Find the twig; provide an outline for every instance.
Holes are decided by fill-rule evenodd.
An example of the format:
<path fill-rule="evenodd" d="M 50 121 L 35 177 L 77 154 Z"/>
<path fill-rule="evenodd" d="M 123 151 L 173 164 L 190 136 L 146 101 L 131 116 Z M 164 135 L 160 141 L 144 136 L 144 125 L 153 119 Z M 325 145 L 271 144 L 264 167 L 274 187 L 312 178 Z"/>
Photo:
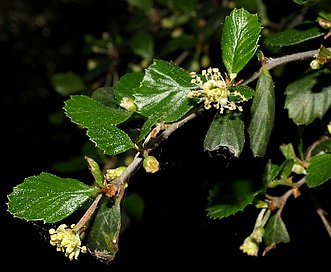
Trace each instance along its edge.
<path fill-rule="evenodd" d="M 298 181 L 299 182 L 294 183 L 294 187 L 284 193 L 282 196 L 278 197 L 279 196 L 274 196 L 266 195 L 266 198 L 271 201 L 272 205 L 279 210 L 276 211 L 279 216 L 284 208 L 288 198 L 293 194 L 293 189 L 297 189 L 301 187 L 306 181 L 306 176 L 305 176 Z"/>
<path fill-rule="evenodd" d="M 307 154 L 305 159 L 308 163 L 309 162 L 311 158 L 311 154 L 314 148 L 321 143 L 328 139 L 329 139 L 329 137 L 325 135 L 323 136 L 318 140 L 316 141 L 310 146 L 309 147 L 307 150 Z"/>
<path fill-rule="evenodd" d="M 148 145 L 148 149 L 151 150 L 155 149 L 159 144 L 165 140 L 175 131 L 187 122 L 191 120 L 197 116 L 199 114 L 196 112 L 190 114 L 181 120 L 177 122 L 173 123 L 166 129 L 154 140 Z M 125 183 L 134 172 L 140 167 L 143 160 L 143 158 L 140 152 L 138 152 L 135 156 L 133 160 L 128 166 L 125 171 L 121 174 L 121 176 L 114 180 L 112 183 L 119 188 L 121 189 L 119 190 L 124 190 L 124 185 Z"/>
<path fill-rule="evenodd" d="M 296 61 L 312 58 L 313 58 L 319 53 L 319 49 L 315 50 L 313 50 L 304 52 L 296 53 L 276 58 L 270 58 L 267 60 L 266 67 L 269 71 L 270 70 L 280 65 L 286 64 L 291 62 Z M 262 70 L 262 68 L 260 68 L 258 72 L 253 73 L 251 77 L 244 81 L 243 85 L 246 85 L 258 78 Z M 331 47 L 329 47 L 328 50 L 331 50 Z"/>
<path fill-rule="evenodd" d="M 329 223 L 325 216 L 327 215 L 327 212 L 323 210 L 317 202 L 316 198 L 310 192 L 310 196 L 314 205 L 316 208 L 316 212 L 320 217 L 330 237 L 331 237 L 331 228 L 330 221 Z"/>
<path fill-rule="evenodd" d="M 77 224 L 74 227 L 74 229 L 79 230 L 86 225 L 86 224 L 89 220 L 96 209 L 99 202 L 102 196 L 102 194 L 98 194 L 91 205 L 88 209 L 84 214 Z"/>

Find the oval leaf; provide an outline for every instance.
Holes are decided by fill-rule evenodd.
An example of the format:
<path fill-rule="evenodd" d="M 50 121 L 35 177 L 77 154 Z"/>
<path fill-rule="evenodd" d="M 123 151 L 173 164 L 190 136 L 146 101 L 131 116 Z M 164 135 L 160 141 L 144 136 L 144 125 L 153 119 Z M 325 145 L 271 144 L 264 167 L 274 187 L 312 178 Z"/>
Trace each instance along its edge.
<path fill-rule="evenodd" d="M 287 86 L 285 91 L 286 97 L 285 104 L 285 108 L 288 109 L 289 117 L 298 125 L 308 125 L 317 118 L 322 118 L 326 112 L 330 109 L 331 103 L 331 78 L 327 68 L 323 70 L 313 71 L 313 72 L 298 80 L 293 82 Z"/>
<path fill-rule="evenodd" d="M 108 155 L 113 155 L 121 153 L 129 149 L 135 147 L 129 136 L 124 132 L 115 126 L 115 125 L 126 121 L 133 113 L 125 110 L 110 108 L 87 96 L 83 95 L 75 95 L 65 102 L 65 107 L 64 107 L 66 115 L 71 118 L 72 121 L 88 129 L 87 134 L 91 140 L 93 142 Z"/>
<path fill-rule="evenodd" d="M 137 33 L 132 39 L 131 44 L 131 48 L 134 53 L 147 60 L 152 60 L 152 59 L 154 55 L 154 41 L 152 35 L 146 32 L 137 32 Z"/>
<path fill-rule="evenodd" d="M 117 82 L 116 87 L 114 91 L 115 96 L 118 104 L 120 104 L 121 100 L 125 97 L 134 99 L 134 94 L 133 96 L 134 90 L 135 88 L 139 87 L 140 84 L 143 79 L 144 75 L 144 73 L 135 73 L 131 72 L 133 73 L 127 73 L 121 77 L 119 81 Z"/>
<path fill-rule="evenodd" d="M 300 25 L 299 25 L 294 28 L 287 29 L 274 35 L 274 36 L 267 38 L 264 41 L 265 44 L 273 46 L 288 46 L 298 44 L 308 40 L 322 36 L 326 34 L 326 31 L 324 30 L 315 23 L 317 22 L 306 22 Z"/>
<path fill-rule="evenodd" d="M 208 199 L 208 206 L 207 210 L 208 214 L 211 218 L 216 218 L 221 219 L 228 216 L 236 213 L 243 210 L 247 205 L 252 204 L 255 197 L 262 190 L 254 188 L 254 182 L 250 180 L 240 180 L 242 179 L 229 182 L 223 182 L 215 186 L 210 192 Z"/>
<path fill-rule="evenodd" d="M 307 186 L 311 187 L 315 187 L 320 185 L 327 181 L 331 178 L 331 154 L 322 154 L 311 158 L 310 161 L 309 167 L 307 169 L 307 175 L 306 180 Z"/>
<path fill-rule="evenodd" d="M 99 125 L 101 126 L 116 125 L 121 123 L 127 120 L 133 114 L 125 110 L 119 109 L 111 108 L 103 104 L 92 98 L 85 95 L 72 95 L 65 103 L 64 109 L 67 116 L 74 122 L 86 128 Z"/>
<path fill-rule="evenodd" d="M 175 122 L 185 115 L 196 104 L 188 97 L 188 93 L 197 86 L 191 83 L 191 79 L 188 71 L 185 70 L 173 63 L 159 60 L 154 60 L 153 64 L 148 67 L 142 82 L 140 86 L 135 89 L 135 102 L 138 108 L 139 113 L 143 116 L 149 118 L 152 116 L 159 119 L 158 121 Z"/>
<path fill-rule="evenodd" d="M 13 188 L 13 192 L 8 195 L 8 211 L 16 217 L 29 221 L 36 220 L 42 220 L 46 223 L 52 223 L 60 221 L 71 214 L 76 210 L 93 194 L 97 192 L 97 189 L 91 187 L 75 179 L 63 178 L 47 173 L 42 173 L 38 176 L 32 176 L 25 179 L 24 182 Z"/>
<path fill-rule="evenodd" d="M 121 219 L 120 198 L 115 198 L 114 201 L 107 198 L 103 197 L 99 208 L 96 214 L 87 238 L 87 247 L 92 256 L 93 256 L 100 261 L 107 264 L 109 261 L 113 260 L 118 249 L 119 236 L 121 225 Z"/>
<path fill-rule="evenodd" d="M 255 14 L 251 14 L 243 8 L 238 9 L 234 8 L 228 17 L 227 16 L 225 21 L 221 39 L 222 49 L 222 58 L 225 66 L 227 70 L 228 74 L 235 73 L 239 73 L 245 66 L 255 53 L 258 47 L 258 41 L 260 36 L 260 32 L 262 28 L 258 20 L 258 16 Z"/>
<path fill-rule="evenodd" d="M 217 113 L 214 118 L 209 128 L 204 141 L 204 151 L 215 151 L 222 147 L 227 148 L 235 157 L 239 156 L 243 149 L 245 139 L 244 130 L 244 125 L 238 114 L 230 112 L 222 114 Z"/>
<path fill-rule="evenodd" d="M 275 103 L 274 84 L 271 76 L 268 70 L 264 66 L 259 77 L 256 88 L 256 92 L 254 96 L 251 108 L 251 118 L 248 127 L 248 131 L 250 138 L 250 147 L 252 151 L 254 156 L 264 156 L 267 148 L 272 129 L 273 129 L 275 114 Z"/>
<path fill-rule="evenodd" d="M 51 80 L 56 92 L 63 96 L 66 96 L 72 94 L 81 92 L 86 90 L 86 87 L 84 82 L 82 78 L 77 74 L 70 72 L 66 73 L 60 73 L 54 74 Z"/>
<path fill-rule="evenodd" d="M 274 214 L 269 220 L 265 228 L 265 233 L 264 238 L 263 236 L 266 245 L 271 245 L 279 243 L 286 243 L 290 242 L 290 239 L 286 226 L 282 220 L 282 219 L 278 214 Z"/>

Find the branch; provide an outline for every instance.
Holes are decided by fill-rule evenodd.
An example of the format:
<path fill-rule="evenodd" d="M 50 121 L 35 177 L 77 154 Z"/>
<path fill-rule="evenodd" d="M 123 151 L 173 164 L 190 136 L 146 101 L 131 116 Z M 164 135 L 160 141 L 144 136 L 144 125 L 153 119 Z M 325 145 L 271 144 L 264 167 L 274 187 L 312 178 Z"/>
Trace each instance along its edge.
<path fill-rule="evenodd" d="M 266 197 L 270 202 L 271 206 L 272 206 L 278 209 L 277 213 L 280 215 L 282 211 L 286 204 L 287 200 L 294 192 L 294 190 L 300 188 L 306 181 L 306 176 L 305 176 L 298 181 L 299 182 L 294 183 L 294 186 L 283 194 L 282 196 L 278 197 L 279 196 L 274 196 L 266 195 Z"/>
<path fill-rule="evenodd" d="M 190 114 L 181 120 L 177 122 L 173 123 L 148 145 L 148 149 L 151 150 L 155 149 L 159 144 L 165 140 L 175 131 L 187 122 L 191 120 L 197 116 L 199 112 L 195 112 Z M 143 158 L 140 152 L 138 152 L 135 156 L 133 160 L 128 166 L 125 171 L 121 174 L 121 176 L 111 182 L 121 190 L 119 192 L 124 191 L 125 185 L 124 186 L 125 183 L 134 172 L 140 167 L 143 160 Z"/>
<path fill-rule="evenodd" d="M 331 237 L 331 226 L 330 222 L 326 219 L 327 212 L 321 208 L 314 196 L 313 196 L 311 192 L 310 191 L 310 196 L 314 205 L 316 209 L 317 214 L 319 215 L 330 237 Z"/>
<path fill-rule="evenodd" d="M 304 52 L 296 53 L 276 58 L 270 58 L 267 60 L 266 67 L 269 71 L 270 70 L 280 65 L 281 65 L 296 61 L 313 58 L 319 53 L 319 49 L 315 50 L 313 50 Z M 258 78 L 261 72 L 262 68 L 260 68 L 259 71 L 255 72 L 252 76 L 243 83 L 243 85 L 246 85 Z M 331 47 L 329 47 L 328 50 L 331 50 Z"/>

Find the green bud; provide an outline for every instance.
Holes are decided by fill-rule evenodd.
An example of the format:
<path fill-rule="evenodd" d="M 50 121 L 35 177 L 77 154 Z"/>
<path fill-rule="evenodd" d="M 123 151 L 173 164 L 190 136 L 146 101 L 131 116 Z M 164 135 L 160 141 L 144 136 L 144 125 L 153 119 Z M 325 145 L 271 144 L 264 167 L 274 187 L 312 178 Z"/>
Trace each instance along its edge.
<path fill-rule="evenodd" d="M 310 63 L 310 65 L 311 69 L 315 70 L 320 68 L 320 63 L 316 60 L 312 60 Z"/>
<path fill-rule="evenodd" d="M 256 240 L 256 242 L 261 243 L 265 232 L 264 228 L 261 226 L 259 226 L 255 228 L 251 236 L 252 238 Z"/>
<path fill-rule="evenodd" d="M 155 157 L 153 156 L 149 156 L 149 155 L 145 157 L 143 161 L 143 166 L 147 173 L 154 173 L 158 171 L 159 169 L 159 163 Z"/>
<path fill-rule="evenodd" d="M 258 254 L 259 247 L 259 243 L 253 238 L 250 236 L 246 238 L 244 242 L 240 247 L 240 251 L 241 250 L 245 253 L 250 256 L 257 256 Z"/>
<path fill-rule="evenodd" d="M 125 97 L 121 100 L 120 105 L 121 107 L 129 111 L 135 111 L 137 110 L 137 106 L 135 104 L 133 99 L 131 98 Z"/>
<path fill-rule="evenodd" d="M 105 175 L 106 179 L 111 181 L 116 179 L 125 171 L 127 167 L 123 166 L 120 166 L 120 167 L 113 169 L 108 169 L 107 168 L 106 173 Z"/>

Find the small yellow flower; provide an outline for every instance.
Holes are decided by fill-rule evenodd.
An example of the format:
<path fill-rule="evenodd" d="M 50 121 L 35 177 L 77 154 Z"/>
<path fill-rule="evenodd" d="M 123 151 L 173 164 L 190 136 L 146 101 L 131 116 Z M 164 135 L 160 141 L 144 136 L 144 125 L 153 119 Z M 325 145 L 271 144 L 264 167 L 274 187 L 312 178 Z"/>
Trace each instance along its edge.
<path fill-rule="evenodd" d="M 106 179 L 112 181 L 116 179 L 125 171 L 127 167 L 123 166 L 120 166 L 120 167 L 113 169 L 108 169 L 107 168 L 106 173 L 105 175 Z"/>
<path fill-rule="evenodd" d="M 69 229 L 66 224 L 61 224 L 56 230 L 52 227 L 49 231 L 50 237 L 50 244 L 54 246 L 56 246 L 56 250 L 64 252 L 66 257 L 68 257 L 71 261 L 73 258 L 78 259 L 80 252 L 85 253 L 87 252 L 86 246 L 81 246 L 81 242 L 80 237 L 77 230 L 74 229 L 74 225 L 72 225 Z"/>
<path fill-rule="evenodd" d="M 230 95 L 233 96 L 240 96 L 242 101 L 246 101 L 246 98 L 236 91 L 232 92 L 229 91 L 228 87 L 233 85 L 233 81 L 236 77 L 236 74 L 232 73 L 226 81 L 222 76 L 218 68 L 209 68 L 206 70 L 202 70 L 202 76 L 204 76 L 207 82 L 205 82 L 194 72 L 190 72 L 191 82 L 200 88 L 197 90 L 193 90 L 188 93 L 188 97 L 191 98 L 199 97 L 201 95 L 203 96 L 204 104 L 204 108 L 208 110 L 213 106 L 215 108 L 220 110 L 220 113 L 224 113 L 224 109 L 233 110 L 237 110 L 242 111 L 242 107 L 235 104 L 235 102 L 229 100 Z"/>
<path fill-rule="evenodd" d="M 250 236 L 246 238 L 244 242 L 240 247 L 240 251 L 241 250 L 245 253 L 250 256 L 258 256 L 259 244 L 253 237 Z"/>

